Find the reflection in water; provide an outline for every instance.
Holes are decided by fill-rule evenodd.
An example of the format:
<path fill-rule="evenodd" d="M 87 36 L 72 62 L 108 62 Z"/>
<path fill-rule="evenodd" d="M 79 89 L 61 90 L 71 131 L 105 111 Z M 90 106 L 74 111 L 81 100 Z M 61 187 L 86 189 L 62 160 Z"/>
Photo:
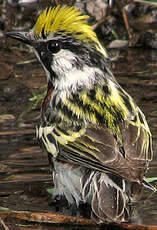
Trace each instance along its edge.
<path fill-rule="evenodd" d="M 22 119 L 17 120 L 22 111 L 26 111 L 29 105 L 29 97 L 33 94 L 30 92 L 37 92 L 36 87 L 44 86 L 44 74 L 37 63 L 32 62 L 22 66 L 22 70 L 17 64 L 14 71 L 17 75 L 4 80 L 0 80 L 0 95 L 0 111 L 3 111 L 3 114 L 12 114 L 11 118 L 6 117 L 0 118 L 1 129 L 0 134 L 0 146 L 1 151 L 0 156 L 0 205 L 18 210 L 33 210 L 41 210 L 50 211 L 54 209 L 49 204 L 51 199 L 46 190 L 51 187 L 52 182 L 51 172 L 48 165 L 47 156 L 40 148 L 35 138 L 35 125 L 39 124 L 38 116 L 41 110 L 34 110 L 24 115 Z M 157 56 L 155 51 L 134 50 L 120 51 L 118 60 L 116 60 L 114 69 L 115 75 L 120 83 L 129 94 L 133 96 L 138 105 L 140 105 L 146 116 L 153 135 L 154 160 L 152 161 L 148 173 L 146 177 L 157 176 L 157 101 Z M 155 194 L 149 190 L 145 189 L 141 200 L 133 205 L 128 205 L 127 209 L 131 217 L 131 222 L 141 224 L 150 224 L 157 225 L 157 193 Z M 9 60 L 10 65 L 19 59 L 21 62 L 21 55 L 19 50 L 16 57 L 15 51 L 11 58 L 11 54 L 5 54 L 6 60 Z M 38 226 L 38 228 L 31 227 L 31 229 L 58 229 L 58 227 L 46 226 Z M 32 54 L 26 53 L 27 57 L 22 56 L 23 60 L 33 59 Z M 139 197 L 140 190 L 135 189 L 136 196 Z M 64 230 L 67 228 L 59 226 L 59 230 Z M 78 229 L 73 227 L 67 229 Z M 82 227 L 81 229 L 86 229 Z"/>

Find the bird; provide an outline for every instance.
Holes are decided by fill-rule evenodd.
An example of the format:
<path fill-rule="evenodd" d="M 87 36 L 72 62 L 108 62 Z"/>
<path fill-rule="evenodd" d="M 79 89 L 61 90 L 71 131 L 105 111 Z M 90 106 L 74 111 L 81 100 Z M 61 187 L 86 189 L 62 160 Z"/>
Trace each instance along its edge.
<path fill-rule="evenodd" d="M 113 74 L 112 67 L 112 60 L 107 50 L 103 47 L 88 21 L 89 16 L 82 14 L 79 9 L 73 6 L 61 5 L 47 7 L 39 16 L 33 28 L 28 31 L 10 31 L 6 35 L 21 42 L 31 47 L 45 71 L 47 80 L 47 91 L 41 107 L 41 120 L 40 124 L 36 129 L 38 139 L 48 154 L 49 161 L 53 168 L 54 196 L 64 196 L 68 202 L 69 206 L 74 205 L 77 209 L 82 204 L 86 204 L 90 206 L 91 210 L 91 217 L 98 223 L 122 222 L 129 220 L 129 204 L 134 201 L 134 197 L 137 187 L 150 187 L 155 190 L 153 187 L 146 182 L 145 177 L 149 164 L 153 157 L 152 142 L 152 136 L 144 114 L 136 104 L 134 100 L 120 85 Z"/>

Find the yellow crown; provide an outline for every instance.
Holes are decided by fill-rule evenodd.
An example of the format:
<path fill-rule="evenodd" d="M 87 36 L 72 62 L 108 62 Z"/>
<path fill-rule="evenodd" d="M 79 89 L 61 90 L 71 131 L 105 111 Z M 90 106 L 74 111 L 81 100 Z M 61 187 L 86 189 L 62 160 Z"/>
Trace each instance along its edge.
<path fill-rule="evenodd" d="M 74 7 L 61 6 L 59 4 L 58 6 L 53 8 L 51 7 L 46 8 L 41 14 L 38 18 L 34 28 L 35 35 L 42 37 L 43 33 L 46 38 L 49 34 L 54 33 L 64 33 L 68 35 L 68 34 L 73 36 L 77 39 L 81 40 L 84 42 L 91 43 L 95 43 L 96 47 L 106 56 L 108 56 L 106 52 L 102 47 L 98 39 L 96 34 L 92 29 L 92 27 L 88 24 L 86 20 L 89 16 L 85 15 L 82 15 L 82 14 L 79 10 Z"/>

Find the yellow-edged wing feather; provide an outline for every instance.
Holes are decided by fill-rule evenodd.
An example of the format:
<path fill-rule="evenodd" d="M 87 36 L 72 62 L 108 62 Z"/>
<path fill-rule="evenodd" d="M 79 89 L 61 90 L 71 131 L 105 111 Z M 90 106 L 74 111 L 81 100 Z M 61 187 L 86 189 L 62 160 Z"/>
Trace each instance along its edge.
<path fill-rule="evenodd" d="M 63 102 L 64 107 L 66 105 L 69 110 L 78 117 L 78 121 L 80 118 L 85 122 L 79 124 L 76 119 L 73 123 L 67 116 L 63 108 L 57 111 L 57 117 L 60 116 L 62 121 L 51 126 L 45 127 L 40 131 L 40 135 L 45 143 L 47 151 L 51 153 L 55 157 L 61 160 L 74 163 L 98 170 L 111 172 L 115 174 L 131 181 L 141 181 L 147 169 L 149 161 L 152 159 L 152 143 L 151 134 L 143 113 L 141 111 L 136 105 L 131 97 L 120 88 L 118 91 L 113 84 L 107 97 L 103 92 L 101 87 L 99 89 L 99 96 L 97 95 L 98 89 L 96 89 L 95 94 L 97 101 L 91 101 L 90 99 L 88 90 L 86 89 L 80 93 L 79 98 L 82 102 L 80 106 L 76 103 L 73 102 L 72 98 L 65 99 Z M 102 116 L 100 117 L 96 116 L 98 112 Z M 55 143 L 55 147 L 52 148 L 52 143 Z M 53 141 L 52 139 L 47 137 L 53 136 Z M 118 83 L 116 87 L 120 87 Z M 88 104 L 87 110 L 85 109 Z M 94 87 L 100 87 L 99 85 Z"/>

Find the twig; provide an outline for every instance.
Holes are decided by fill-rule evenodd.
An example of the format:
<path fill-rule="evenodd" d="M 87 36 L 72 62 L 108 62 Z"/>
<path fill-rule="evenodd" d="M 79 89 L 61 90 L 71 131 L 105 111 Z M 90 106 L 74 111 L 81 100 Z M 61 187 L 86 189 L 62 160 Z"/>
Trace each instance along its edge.
<path fill-rule="evenodd" d="M 132 36 L 130 28 L 128 21 L 127 16 L 125 9 L 126 8 L 123 8 L 122 13 L 125 25 L 126 28 L 129 36 L 130 39 Z"/>
<path fill-rule="evenodd" d="M 67 224 L 85 226 L 94 226 L 98 225 L 93 220 L 84 218 L 79 218 L 72 216 L 66 216 L 54 213 L 42 212 L 37 212 L 19 211 L 0 211 L 0 218 L 8 218 L 8 217 L 20 219 L 28 221 L 41 223 L 58 224 Z M 107 223 L 101 226 L 107 225 L 111 227 L 111 229 L 117 229 L 117 226 L 119 230 L 134 230 L 132 229 L 141 230 L 156 230 L 157 228 L 156 226 L 150 225 L 141 225 L 126 223 L 111 223 L 107 224 Z M 10 230 L 7 228 L 5 228 L 5 230 Z"/>
<path fill-rule="evenodd" d="M 2 218 L 6 218 L 10 217 L 30 221 L 42 223 L 47 223 L 58 224 L 58 223 L 63 224 L 67 224 L 84 225 L 95 225 L 97 224 L 93 221 L 89 219 L 73 217 L 74 216 L 66 216 L 54 213 L 35 212 L 21 211 L 1 211 L 0 213 L 0 217 Z"/>
<path fill-rule="evenodd" d="M 9 229 L 4 222 L 2 218 L 0 218 L 0 223 L 4 228 L 5 230 L 9 230 Z"/>

